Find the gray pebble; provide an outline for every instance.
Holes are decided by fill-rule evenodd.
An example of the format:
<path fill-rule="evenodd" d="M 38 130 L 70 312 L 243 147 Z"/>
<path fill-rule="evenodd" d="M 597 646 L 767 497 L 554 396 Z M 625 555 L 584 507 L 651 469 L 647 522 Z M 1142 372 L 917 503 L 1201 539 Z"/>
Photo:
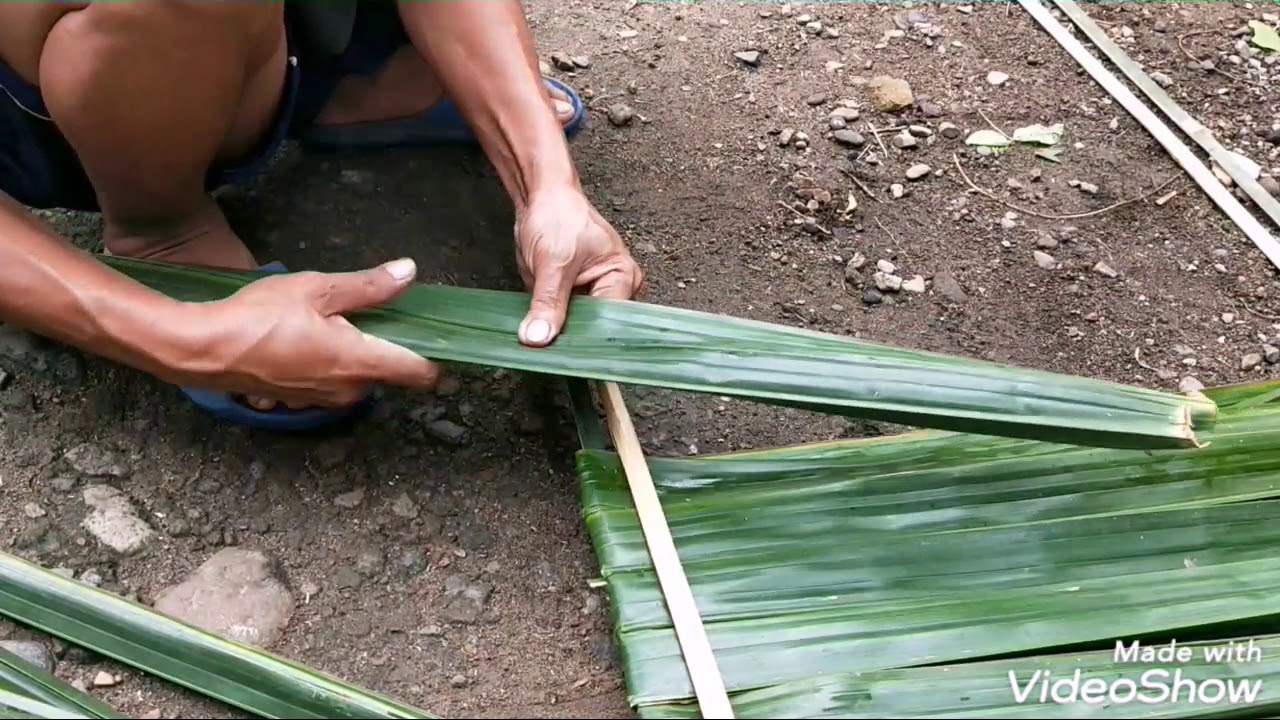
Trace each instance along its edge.
<path fill-rule="evenodd" d="M 900 183 L 893 183 L 890 187 L 891 196 L 896 199 L 902 198 L 905 194 L 906 190 L 904 185 Z"/>
<path fill-rule="evenodd" d="M 1246 354 L 1241 358 L 1241 369 L 1247 371 L 1255 368 L 1263 362 L 1263 355 L 1255 352 Z"/>
<path fill-rule="evenodd" d="M 1104 261 L 1099 261 L 1093 268 L 1094 271 L 1109 278 L 1114 278 L 1118 277 L 1118 272 Z"/>
<path fill-rule="evenodd" d="M 82 443 L 67 451 L 64 457 L 73 469 L 87 476 L 100 477 L 124 477 L 130 472 L 124 459 L 120 454 L 89 443 Z"/>
<path fill-rule="evenodd" d="M 1184 376 L 1179 384 L 1179 391 L 1185 393 L 1201 392 L 1205 387 L 1202 382 L 1192 376 Z"/>
<path fill-rule="evenodd" d="M 930 137 L 935 133 L 929 128 L 922 125 L 909 125 L 908 132 L 913 136 L 923 138 Z"/>
<path fill-rule="evenodd" d="M 939 133 L 944 137 L 948 139 L 956 139 L 960 137 L 962 133 L 959 127 L 949 122 L 942 122 L 939 127 Z"/>
<path fill-rule="evenodd" d="M 899 133 L 894 136 L 891 142 L 897 149 L 910 149 L 918 146 L 918 140 L 913 136 L 907 133 Z"/>
<path fill-rule="evenodd" d="M 847 122 L 842 118 L 834 116 L 829 119 L 829 125 L 832 130 L 844 130 L 847 126 Z"/>
<path fill-rule="evenodd" d="M 54 656 L 48 647 L 43 642 L 31 641 L 11 640 L 9 641 L 0 641 L 0 647 L 24 661 L 48 673 L 52 673 L 55 666 Z"/>
<path fill-rule="evenodd" d="M 1273 364 L 1280 362 L 1280 348 L 1270 344 L 1263 344 L 1264 358 L 1268 363 Z"/>
<path fill-rule="evenodd" d="M 734 53 L 734 57 L 746 64 L 754 67 L 760 65 L 760 51 L 751 50 L 749 51 L 742 51 Z"/>
<path fill-rule="evenodd" d="M 923 178 L 929 174 L 932 170 L 929 165 L 921 163 L 912 166 L 906 171 L 905 176 L 908 180 L 914 181 Z"/>
<path fill-rule="evenodd" d="M 621 127 L 629 125 L 632 121 L 634 117 L 634 110 L 628 105 L 624 103 L 617 103 L 610 106 L 607 111 L 609 121 L 615 126 Z"/>
<path fill-rule="evenodd" d="M 868 289 L 863 296 L 864 303 L 869 304 L 878 304 L 882 302 L 883 296 L 880 292 L 874 289 Z"/>
<path fill-rule="evenodd" d="M 453 445 L 461 444 L 466 438 L 467 430 L 461 426 L 449 420 L 439 420 L 429 424 L 426 429 L 428 434 L 437 439 Z"/>
<path fill-rule="evenodd" d="M 819 92 L 811 95 L 806 98 L 806 104 L 813 106 L 818 106 L 826 103 L 829 99 L 827 93 Z"/>
<path fill-rule="evenodd" d="M 866 141 L 865 137 L 859 132 L 847 129 L 836 130 L 833 134 L 833 139 L 837 142 L 843 145 L 855 147 L 860 147 L 864 145 Z"/>
<path fill-rule="evenodd" d="M 1049 271 L 1057 267 L 1057 261 L 1050 255 L 1042 251 L 1037 250 L 1033 252 L 1033 256 L 1038 266 Z"/>

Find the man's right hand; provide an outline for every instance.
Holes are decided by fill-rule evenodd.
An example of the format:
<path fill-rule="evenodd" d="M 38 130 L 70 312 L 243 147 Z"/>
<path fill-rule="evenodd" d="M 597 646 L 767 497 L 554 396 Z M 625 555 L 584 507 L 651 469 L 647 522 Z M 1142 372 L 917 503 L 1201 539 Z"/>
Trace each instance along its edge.
<path fill-rule="evenodd" d="M 266 277 L 249 284 L 225 300 L 205 305 L 190 305 L 192 327 L 180 356 L 166 362 L 176 382 L 188 386 L 243 394 L 250 405 L 260 410 L 270 410 L 278 400 L 296 409 L 310 406 L 341 407 L 357 403 L 375 382 L 417 389 L 433 389 L 438 375 L 437 366 L 406 348 L 359 331 L 343 315 L 375 307 L 395 298 L 412 284 L 417 270 L 412 260 L 405 258 L 363 271 L 344 273 L 303 272 Z"/>

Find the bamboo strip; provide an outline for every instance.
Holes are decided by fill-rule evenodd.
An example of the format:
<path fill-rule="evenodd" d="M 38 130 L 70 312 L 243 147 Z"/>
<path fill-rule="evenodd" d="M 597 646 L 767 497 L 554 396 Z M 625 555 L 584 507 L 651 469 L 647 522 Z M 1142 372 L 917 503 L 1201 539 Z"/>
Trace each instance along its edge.
<path fill-rule="evenodd" d="M 1275 266 L 1280 267 L 1280 245 L 1270 233 L 1222 184 L 1211 171 L 1177 135 L 1166 125 L 1131 91 L 1122 83 L 1060 23 L 1052 16 L 1039 0 L 1018 0 L 1023 8 L 1065 49 L 1071 54 L 1084 69 L 1148 130 L 1211 198 L 1268 258 Z"/>
<path fill-rule="evenodd" d="M 602 385 L 602 399 L 608 419 L 608 424 L 633 497 L 645 539 L 701 710 L 702 718 L 733 718 L 733 712 L 713 653 L 672 537 L 637 436 L 617 383 L 607 382 Z"/>

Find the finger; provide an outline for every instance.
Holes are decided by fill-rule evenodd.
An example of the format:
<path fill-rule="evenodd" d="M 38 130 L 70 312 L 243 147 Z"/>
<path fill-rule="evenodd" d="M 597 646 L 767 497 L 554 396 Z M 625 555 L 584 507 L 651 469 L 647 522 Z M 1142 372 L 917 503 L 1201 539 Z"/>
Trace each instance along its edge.
<path fill-rule="evenodd" d="M 360 364 L 363 369 L 361 375 L 370 381 L 391 384 L 415 389 L 434 390 L 440 375 L 439 366 L 414 352 L 404 347 L 378 337 L 362 333 L 357 333 L 358 350 L 361 356 Z"/>
<path fill-rule="evenodd" d="M 634 290 L 633 276 L 623 272 L 619 271 L 610 273 L 600 278 L 593 286 L 590 293 L 592 297 L 624 300 L 632 298 Z"/>
<path fill-rule="evenodd" d="M 412 284 L 416 274 L 416 265 L 411 258 L 402 258 L 362 271 L 320 275 L 316 292 L 317 310 L 326 315 L 348 313 L 377 307 L 395 298 Z"/>
<path fill-rule="evenodd" d="M 542 268 L 540 273 L 535 277 L 529 311 L 519 327 L 518 334 L 521 342 L 529 346 L 540 347 L 549 344 L 558 334 L 564 322 L 573 285 L 573 277 L 564 265 L 550 264 Z"/>

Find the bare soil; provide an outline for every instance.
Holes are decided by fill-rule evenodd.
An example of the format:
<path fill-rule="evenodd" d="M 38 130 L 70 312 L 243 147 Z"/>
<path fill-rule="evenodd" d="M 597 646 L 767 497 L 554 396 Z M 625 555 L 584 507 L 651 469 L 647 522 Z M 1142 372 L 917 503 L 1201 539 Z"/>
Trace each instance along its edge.
<path fill-rule="evenodd" d="M 1266 259 L 1133 120 L 1017 4 L 695 4 L 537 1 L 529 10 L 543 53 L 588 56 L 588 68 L 551 71 L 571 83 L 591 104 L 590 125 L 572 144 L 587 191 L 627 238 L 650 278 L 648 301 L 800 326 L 898 345 L 1168 389 L 1191 375 L 1208 386 L 1276 374 L 1276 364 L 1241 362 L 1276 335 L 1280 288 Z M 464 366 L 438 397 L 389 391 L 372 418 L 322 437 L 281 437 L 220 425 L 150 378 L 5 329 L 0 335 L 0 366 L 12 376 L 0 394 L 0 548 L 148 602 L 227 544 L 262 549 L 276 561 L 298 607 L 273 651 L 444 716 L 630 717 L 603 596 L 588 586 L 597 568 L 580 520 L 572 461 L 577 437 L 557 380 Z M 417 259 L 428 281 L 516 289 L 509 205 L 478 149 L 426 148 L 350 155 L 290 155 L 266 182 L 223 197 L 233 221 L 258 254 L 296 269 L 351 270 L 406 253 Z M 1165 6 L 1139 3 L 1088 7 L 1150 70 L 1168 73 L 1177 99 L 1230 145 L 1278 175 L 1277 146 L 1263 139 L 1280 121 L 1280 64 L 1265 65 L 1246 82 L 1190 65 L 1176 38 L 1191 52 L 1238 76 L 1234 30 L 1263 12 L 1238 3 Z M 632 388 L 627 395 L 648 449 L 659 454 L 710 453 L 896 430 L 891 427 L 655 389 Z M 104 481 L 122 489 L 159 535 L 147 550 L 124 558 L 99 545 L 83 528 L 85 479 L 70 469 L 65 452 L 84 443 L 121 455 L 128 473 Z M 58 643 L 58 675 L 87 682 L 102 668 L 121 674 L 120 685 L 92 691 L 130 715 L 239 717 L 239 713 Z M 1055 164 L 1022 145 L 996 157 L 979 156 L 962 139 L 990 122 L 1006 132 L 1034 123 L 1065 123 L 1065 149 Z M 919 102 L 900 112 L 880 112 L 866 87 L 879 74 L 906 80 Z M 866 303 L 878 260 L 889 260 L 902 278 L 924 277 L 926 292 L 885 291 L 879 304 Z M 449 578 L 487 590 L 479 616 L 461 620 L 446 611 Z M 848 126 L 868 139 L 861 149 L 831 140 L 829 115 L 847 99 L 861 112 Z M 52 212 L 56 227 L 91 248 L 100 230 L 94 217 Z M 903 150 L 878 129 L 912 124 L 934 131 Z M 467 429 L 457 442 L 443 441 L 427 427 L 441 417 Z M 1150 193 L 1171 179 L 1172 199 L 1106 207 Z M 1019 211 L 972 192 L 956 170 L 957 158 L 972 181 Z M 613 125 L 607 111 L 622 102 L 634 113 L 628 125 Z M 779 144 L 787 129 L 807 134 L 807 147 Z M 0 621 L 0 639 L 39 636 Z M 810 32 L 797 19 L 802 13 L 839 33 Z M 920 162 L 933 172 L 913 182 L 904 173 Z M 940 135 L 943 121 L 961 128 L 959 140 Z M 1010 76 L 998 87 L 987 80 L 991 70 Z M 734 56 L 758 50 L 758 67 Z"/>

